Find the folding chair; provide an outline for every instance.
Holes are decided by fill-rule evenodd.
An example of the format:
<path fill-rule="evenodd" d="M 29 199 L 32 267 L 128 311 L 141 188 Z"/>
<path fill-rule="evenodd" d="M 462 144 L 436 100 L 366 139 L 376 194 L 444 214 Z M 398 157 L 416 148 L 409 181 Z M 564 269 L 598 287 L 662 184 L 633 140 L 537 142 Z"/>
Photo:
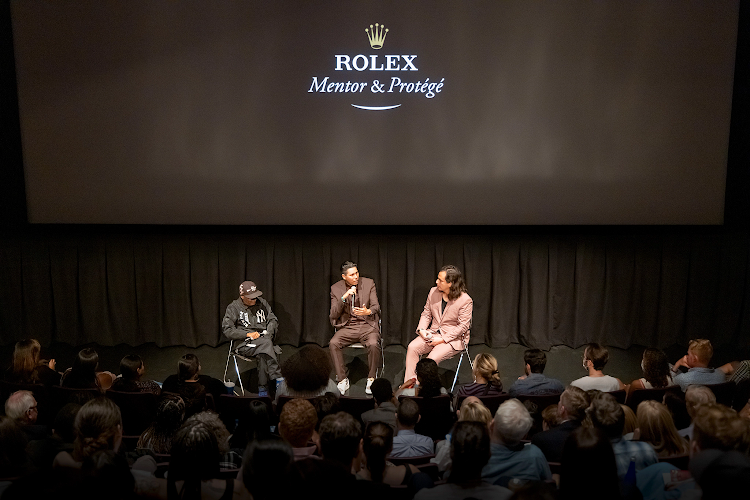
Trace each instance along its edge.
<path fill-rule="evenodd" d="M 450 391 L 451 395 L 455 387 L 463 358 L 465 353 L 469 361 L 473 373 L 474 368 L 473 361 L 469 353 L 468 349 L 468 345 L 465 341 L 465 336 L 461 340 L 464 347 L 463 351 L 462 351 L 460 356 L 458 365 Z"/>
<path fill-rule="evenodd" d="M 244 387 L 242 381 L 237 361 L 237 358 L 249 362 L 253 359 L 239 354 L 235 351 L 234 344 L 234 340 L 230 339 L 228 356 L 227 358 L 223 380 L 225 384 L 230 381 L 227 376 L 230 360 L 233 360 L 238 382 L 239 382 L 243 397 L 245 394 Z M 251 347 L 254 347 L 253 343 L 248 345 Z M 243 341 L 238 341 L 238 345 L 242 343 Z M 234 390 L 235 395 L 240 395 Z"/>
<path fill-rule="evenodd" d="M 379 317 L 378 323 L 379 331 L 379 335 L 378 346 L 380 350 L 381 356 L 381 368 L 376 371 L 376 378 L 383 376 L 385 370 L 384 357 L 384 343 L 382 335 L 382 322 Z M 360 342 L 356 342 L 346 347 L 348 348 L 361 349 L 366 349 L 366 346 Z M 334 333 L 338 330 L 334 329 Z"/>

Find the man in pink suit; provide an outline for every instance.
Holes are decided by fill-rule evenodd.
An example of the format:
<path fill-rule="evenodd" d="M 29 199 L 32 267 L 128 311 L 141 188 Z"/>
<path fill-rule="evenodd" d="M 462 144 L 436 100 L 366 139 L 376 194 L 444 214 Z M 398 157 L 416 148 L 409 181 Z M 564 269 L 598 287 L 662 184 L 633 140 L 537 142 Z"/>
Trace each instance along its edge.
<path fill-rule="evenodd" d="M 415 368 L 420 356 L 426 354 L 438 364 L 443 361 L 463 351 L 464 347 L 469 341 L 469 331 L 472 321 L 473 301 L 466 291 L 466 286 L 460 270 L 453 265 L 447 265 L 442 268 L 437 277 L 436 284 L 430 291 L 417 328 L 417 337 L 409 344 L 406 357 L 405 382 L 416 378 Z"/>

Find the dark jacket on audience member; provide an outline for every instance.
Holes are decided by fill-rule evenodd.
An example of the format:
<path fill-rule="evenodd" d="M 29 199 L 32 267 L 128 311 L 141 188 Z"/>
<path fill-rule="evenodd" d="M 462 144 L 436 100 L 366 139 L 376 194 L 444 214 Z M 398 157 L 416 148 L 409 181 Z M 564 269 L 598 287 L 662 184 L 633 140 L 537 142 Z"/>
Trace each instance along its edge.
<path fill-rule="evenodd" d="M 569 435 L 581 426 L 581 422 L 574 420 L 569 420 L 549 430 L 535 434 L 531 439 L 532 443 L 542 450 L 548 462 L 561 462 L 562 453 L 565 442 Z"/>
<path fill-rule="evenodd" d="M 383 422 L 393 428 L 395 436 L 397 429 L 397 424 L 396 413 L 397 409 L 393 403 L 388 401 L 383 403 L 377 408 L 365 412 L 361 414 L 362 421 L 365 427 L 372 422 Z"/>

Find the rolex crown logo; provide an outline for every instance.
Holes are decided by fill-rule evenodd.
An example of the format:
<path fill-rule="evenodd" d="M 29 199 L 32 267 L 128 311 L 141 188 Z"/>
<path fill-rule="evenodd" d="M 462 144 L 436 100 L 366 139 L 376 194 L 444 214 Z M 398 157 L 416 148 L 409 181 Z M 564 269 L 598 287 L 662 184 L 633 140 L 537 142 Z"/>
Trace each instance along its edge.
<path fill-rule="evenodd" d="M 386 35 L 389 30 L 382 25 L 375 23 L 374 29 L 372 24 L 369 29 L 366 28 L 365 30 L 367 34 L 370 45 L 373 49 L 378 49 L 382 48 Z"/>

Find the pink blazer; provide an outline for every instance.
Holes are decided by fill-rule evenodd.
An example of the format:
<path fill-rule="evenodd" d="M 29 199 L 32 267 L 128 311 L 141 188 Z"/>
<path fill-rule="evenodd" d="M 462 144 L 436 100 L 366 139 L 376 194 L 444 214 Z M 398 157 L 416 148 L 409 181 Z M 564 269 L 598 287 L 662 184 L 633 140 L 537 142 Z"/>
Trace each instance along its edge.
<path fill-rule="evenodd" d="M 429 293 L 417 329 L 428 329 L 435 332 L 439 330 L 443 340 L 455 350 L 464 350 L 464 344 L 469 342 L 469 332 L 472 320 L 473 302 L 471 298 L 467 293 L 462 293 L 457 299 L 446 302 L 445 312 L 441 312 L 442 294 L 434 286 Z"/>

